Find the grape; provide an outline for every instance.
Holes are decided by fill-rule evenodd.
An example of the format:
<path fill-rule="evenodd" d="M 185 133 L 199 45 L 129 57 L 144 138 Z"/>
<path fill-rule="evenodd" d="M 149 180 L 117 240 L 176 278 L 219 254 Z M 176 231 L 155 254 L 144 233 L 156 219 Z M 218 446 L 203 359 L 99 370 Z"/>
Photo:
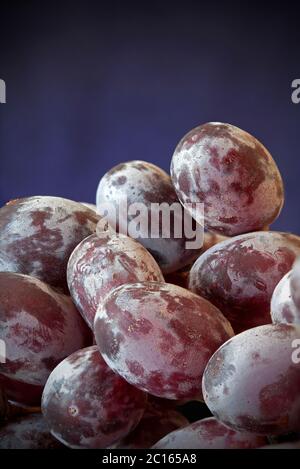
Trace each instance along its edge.
<path fill-rule="evenodd" d="M 98 305 L 113 288 L 128 282 L 145 281 L 164 281 L 163 276 L 157 264 L 149 252 L 139 243 L 133 239 L 121 234 L 117 234 L 110 229 L 99 237 L 95 234 L 88 237 L 79 244 L 71 255 L 68 265 L 67 274 L 69 288 L 74 302 L 89 326 L 93 327 L 94 319 Z"/>
<path fill-rule="evenodd" d="M 183 204 L 190 203 L 205 203 L 205 227 L 210 230 L 224 235 L 231 236 L 253 231 L 261 230 L 275 220 L 280 213 L 284 200 L 282 180 L 278 169 L 269 152 L 261 143 L 248 133 L 232 125 L 215 122 L 211 122 L 195 128 L 185 135 L 176 147 L 171 164 L 171 177 L 179 199 Z"/>
<path fill-rule="evenodd" d="M 39 403 L 43 387 L 51 371 L 60 361 L 73 352 L 89 344 L 91 339 L 89 330 L 68 296 L 58 293 L 38 279 L 20 274 L 3 272 L 0 275 L 0 338 L 6 345 L 6 363 L 0 363 L 0 382 L 7 394 L 9 399 L 28 405 L 35 405 Z"/>
<path fill-rule="evenodd" d="M 290 280 L 292 271 L 291 271 L 283 277 L 275 289 L 272 297 L 271 304 L 271 315 L 273 323 L 283 323 L 300 324 L 300 311 L 295 305 L 291 296 Z"/>
<path fill-rule="evenodd" d="M 300 361 L 297 357 L 297 350 L 293 349 L 297 340 L 300 344 L 300 326 L 284 324 L 272 324 L 258 327 L 244 332 L 227 341 L 211 358 L 204 373 L 203 382 L 203 393 L 205 401 L 214 416 L 228 426 L 236 430 L 252 432 L 258 434 L 273 435 L 300 431 Z"/>
<path fill-rule="evenodd" d="M 281 279 L 292 267 L 295 257 L 300 254 L 300 238 L 291 234 L 274 232 L 257 232 L 238 236 L 217 244 L 201 255 L 192 267 L 189 278 L 189 288 L 194 292 L 207 299 L 220 309 L 224 315 L 228 318 L 236 332 L 271 322 L 270 311 L 270 304 L 273 291 Z"/>
<path fill-rule="evenodd" d="M 95 319 L 94 332 L 99 349 L 108 365 L 130 383 L 156 396 L 171 399 L 184 399 L 201 397 L 201 380 L 204 369 L 210 357 L 218 347 L 234 334 L 231 326 L 218 309 L 207 301 L 178 286 L 156 282 L 142 282 L 120 286 L 111 292 L 99 306 Z"/>
<path fill-rule="evenodd" d="M 53 436 L 70 448 L 104 448 L 123 438 L 136 427 L 144 413 L 147 401 L 147 395 L 141 391 L 131 386 L 124 380 L 110 370 L 101 357 L 96 346 L 93 346 L 76 352 L 59 364 L 51 374 L 45 386 L 42 401 L 42 410 Z"/>
<path fill-rule="evenodd" d="M 38 414 L 33 414 L 8 423 L 0 428 L 0 449 L 59 449 L 64 446 L 60 443 L 52 436 L 42 415 Z"/>
<path fill-rule="evenodd" d="M 202 419 L 181 429 L 172 432 L 156 443 L 152 448 L 159 449 L 250 449 L 259 447 L 267 443 L 266 439 L 262 436 L 258 436 L 243 432 L 236 431 L 228 428 L 216 419 L 212 417 L 210 418 Z"/>
<path fill-rule="evenodd" d="M 120 208 L 126 201 L 129 206 L 135 203 L 142 204 L 147 210 L 146 214 L 141 214 L 143 220 L 147 220 L 148 227 L 143 231 L 141 222 L 140 231 L 136 234 L 140 243 L 149 250 L 160 266 L 164 273 L 171 273 L 191 263 L 199 254 L 199 249 L 186 248 L 187 239 L 184 235 L 176 238 L 175 224 L 182 228 L 183 209 L 178 200 L 169 175 L 155 165 L 142 161 L 131 161 L 119 165 L 113 168 L 100 180 L 97 192 L 97 209 L 103 204 L 110 203 L 116 208 Z M 170 205 L 178 203 L 179 215 L 171 214 L 170 223 L 170 237 L 162 237 L 162 217 L 160 217 L 158 237 L 152 237 L 149 229 L 155 227 L 151 223 L 150 208 L 153 203 Z M 130 234 L 124 228 L 125 223 L 129 225 L 136 217 L 137 213 L 129 214 L 126 209 L 125 215 L 119 217 L 117 229 L 125 234 Z M 105 218 L 113 226 L 115 214 L 110 211 Z M 198 226 L 199 235 L 202 241 L 202 228 Z M 186 212 L 186 217 L 190 219 L 192 228 L 192 220 Z M 194 222 L 193 230 L 197 226 Z"/>
<path fill-rule="evenodd" d="M 294 302 L 297 308 L 300 309 L 300 258 L 298 258 L 295 263 L 292 270 L 291 279 L 291 294 Z"/>
<path fill-rule="evenodd" d="M 91 210 L 79 203 L 56 197 L 38 196 L 14 200 L 0 209 L 0 251 L 5 253 L 5 257 L 1 254 L 0 266 L 1 270 L 27 274 L 40 279 L 53 286 L 66 290 L 66 268 L 68 259 L 72 251 L 80 241 L 95 231 L 99 217 Z"/>
<path fill-rule="evenodd" d="M 160 439 L 164 436 L 173 431 L 189 424 L 188 420 L 181 414 L 172 408 L 162 400 L 161 404 L 151 402 L 150 401 L 140 422 L 133 432 L 132 432 L 122 440 L 113 446 L 114 448 L 123 449 L 142 449 L 149 448 Z"/>

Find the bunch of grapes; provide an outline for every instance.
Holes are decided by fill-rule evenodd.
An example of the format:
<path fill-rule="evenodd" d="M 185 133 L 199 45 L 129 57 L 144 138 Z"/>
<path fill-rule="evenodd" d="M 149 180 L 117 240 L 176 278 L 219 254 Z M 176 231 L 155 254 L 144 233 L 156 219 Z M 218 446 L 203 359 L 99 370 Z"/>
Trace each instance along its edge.
<path fill-rule="evenodd" d="M 299 447 L 300 433 L 300 236 L 288 233 L 271 231 L 270 227 L 281 211 L 284 200 L 283 183 L 278 169 L 268 150 L 250 134 L 229 124 L 209 123 L 191 130 L 178 144 L 172 158 L 170 175 L 152 164 L 137 160 L 119 164 L 103 176 L 98 187 L 95 206 L 50 196 L 36 196 L 13 200 L 0 209 L 0 448 L 152 448 L 163 449 Z M 166 237 L 164 216 L 157 216 L 158 232 L 152 237 L 149 229 L 152 207 L 163 204 L 178 209 L 170 212 L 170 230 Z M 189 222 L 195 233 L 204 231 L 202 246 L 189 246 L 190 237 L 184 230 L 178 235 L 179 220 Z M 130 226 L 134 218 L 133 205 L 139 213 L 139 234 L 135 237 Z M 193 207 L 198 204 L 204 205 L 204 228 Z M 192 401 L 193 415 L 185 410 Z"/>

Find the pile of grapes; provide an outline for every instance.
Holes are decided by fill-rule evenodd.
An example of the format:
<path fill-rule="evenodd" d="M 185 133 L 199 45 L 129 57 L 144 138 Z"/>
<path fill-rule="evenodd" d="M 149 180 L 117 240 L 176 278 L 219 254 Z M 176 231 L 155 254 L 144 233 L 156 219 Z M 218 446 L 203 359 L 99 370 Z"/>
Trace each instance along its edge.
<path fill-rule="evenodd" d="M 105 225 L 95 206 L 50 196 L 36 196 L 13 200 L 0 209 L 0 448 L 156 448 L 163 449 L 300 447 L 300 259 L 300 237 L 288 233 L 269 231 L 269 225 L 279 216 L 284 200 L 283 183 L 278 169 L 268 150 L 251 135 L 229 124 L 209 123 L 191 130 L 177 145 L 171 163 L 171 176 L 152 164 L 140 160 L 119 164 L 102 177 L 97 190 L 97 206 L 108 202 L 117 209 L 124 200 L 145 205 L 180 202 L 187 213 L 192 203 L 203 203 L 205 210 L 205 234 L 202 248 L 188 250 L 185 237 L 178 238 L 172 229 L 170 238 L 146 236 L 143 232 L 137 240 L 111 225 L 108 212 Z M 195 421 L 186 410 L 193 401 L 193 413 L 204 417 Z"/>

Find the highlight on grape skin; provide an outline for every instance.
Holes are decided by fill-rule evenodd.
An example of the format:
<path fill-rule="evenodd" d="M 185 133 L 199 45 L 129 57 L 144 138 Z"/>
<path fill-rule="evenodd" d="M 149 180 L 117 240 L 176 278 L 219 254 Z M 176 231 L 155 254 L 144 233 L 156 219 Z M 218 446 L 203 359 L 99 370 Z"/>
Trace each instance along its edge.
<path fill-rule="evenodd" d="M 291 274 L 291 292 L 292 298 L 297 308 L 300 309 L 300 256 L 296 261 L 293 267 Z"/>
<path fill-rule="evenodd" d="M 300 310 L 296 306 L 293 300 L 291 292 L 291 278 L 292 270 L 283 277 L 276 287 L 272 296 L 271 305 L 271 315 L 273 323 L 277 323 L 300 324 Z"/>
<path fill-rule="evenodd" d="M 99 306 L 95 319 L 94 329 L 97 345 L 107 364 L 131 384 L 156 396 L 170 399 L 193 398 L 201 397 L 201 378 L 207 362 L 216 349 L 234 334 L 229 323 L 219 310 L 206 300 L 180 287 L 170 284 L 155 282 L 140 282 L 119 287 L 112 291 Z"/>

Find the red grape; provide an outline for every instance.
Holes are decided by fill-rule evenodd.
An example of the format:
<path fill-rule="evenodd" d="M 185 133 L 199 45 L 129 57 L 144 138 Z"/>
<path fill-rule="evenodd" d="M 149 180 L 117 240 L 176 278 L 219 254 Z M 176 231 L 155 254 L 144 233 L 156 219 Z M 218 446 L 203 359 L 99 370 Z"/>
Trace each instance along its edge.
<path fill-rule="evenodd" d="M 270 310 L 270 304 L 273 291 L 281 279 L 291 268 L 296 256 L 300 254 L 300 238 L 291 234 L 274 232 L 257 232 L 238 236 L 223 242 L 219 243 L 208 250 L 198 258 L 190 272 L 189 286 L 192 291 L 207 299 L 220 309 L 224 315 L 228 318 L 236 332 L 260 325 L 271 323 Z"/>
<path fill-rule="evenodd" d="M 88 324 L 93 327 L 94 319 L 98 305 L 113 288 L 126 283 L 140 281 L 164 281 L 163 276 L 156 262 L 149 252 L 139 243 L 133 239 L 121 234 L 117 234 L 109 229 L 99 237 L 95 234 L 88 237 L 79 244 L 71 255 L 68 265 L 67 274 L 69 288 L 73 299 L 77 307 Z"/>
<path fill-rule="evenodd" d="M 10 400 L 30 405 L 34 405 L 39 403 L 43 387 L 52 369 L 63 359 L 75 351 L 89 344 L 91 339 L 89 330 L 68 296 L 58 293 L 38 279 L 20 274 L 0 272 L 0 338 L 6 345 L 6 363 L 0 363 L 0 381 Z"/>
<path fill-rule="evenodd" d="M 250 449 L 259 447 L 267 443 L 266 439 L 264 437 L 251 434 L 230 429 L 214 418 L 212 417 L 197 421 L 181 429 L 173 431 L 155 444 L 152 448 L 159 449 Z"/>
<path fill-rule="evenodd" d="M 76 352 L 59 364 L 51 374 L 45 386 L 42 401 L 42 410 L 53 435 L 60 441 L 70 448 L 105 448 L 124 437 L 134 429 L 143 415 L 147 401 L 147 395 L 129 384 L 112 371 L 108 367 L 101 357 L 96 346 L 93 346 Z"/>
<path fill-rule="evenodd" d="M 118 165 L 113 168 L 100 180 L 97 192 L 97 209 L 103 204 L 110 203 L 115 207 L 119 209 L 126 200 L 128 207 L 134 204 L 142 204 L 147 213 L 141 213 L 142 219 L 148 224 L 144 231 L 140 222 L 138 241 L 149 250 L 160 266 L 164 273 L 171 273 L 191 263 L 199 254 L 200 247 L 196 249 L 187 248 L 183 215 L 184 211 L 178 200 L 169 175 L 155 165 L 142 161 L 132 161 Z M 177 203 L 178 215 L 171 212 L 170 223 L 170 236 L 164 238 L 162 225 L 164 217 L 160 216 L 158 221 L 159 227 L 157 237 L 151 236 L 150 228 L 157 228 L 151 222 L 150 210 L 151 206 L 153 214 L 154 208 L 153 204 L 164 204 L 169 207 Z M 133 221 L 136 215 L 127 212 L 119 217 L 117 227 L 118 231 L 127 234 L 131 234 L 123 227 Z M 191 228 L 195 229 L 198 226 L 199 237 L 202 242 L 202 228 L 195 224 L 187 212 L 185 217 L 190 218 Z M 106 217 L 109 223 L 114 224 L 114 213 L 109 212 Z M 176 226 L 183 231 L 182 236 L 176 237 Z"/>
<path fill-rule="evenodd" d="M 228 426 L 236 430 L 252 432 L 258 434 L 274 435 L 284 433 L 300 431 L 300 360 L 294 347 L 295 343 L 300 343 L 300 326 L 284 324 L 271 324 L 248 330 L 234 337 L 225 343 L 211 358 L 206 368 L 203 379 L 203 393 L 206 403 L 214 416 Z"/>
<path fill-rule="evenodd" d="M 100 218 L 95 212 L 74 201 L 56 197 L 36 196 L 11 201 L 0 209 L 0 251 L 4 252 L 5 256 L 0 263 L 1 270 L 16 272 L 33 276 L 38 278 L 53 286 L 66 289 L 66 268 L 68 259 L 75 246 L 83 239 L 95 231 L 96 225 Z"/>
<path fill-rule="evenodd" d="M 176 147 L 171 164 L 171 177 L 178 196 L 182 203 L 205 203 L 205 228 L 229 236 L 260 230 L 274 221 L 280 212 L 284 201 L 282 180 L 278 169 L 268 150 L 256 139 L 246 132 L 232 125 L 215 122 L 211 122 L 195 128 L 185 135 Z"/>
<path fill-rule="evenodd" d="M 170 284 L 155 282 L 143 282 L 121 286 L 112 291 L 99 306 L 96 316 L 94 328 L 96 341 L 105 360 L 111 368 L 132 384 L 156 396 L 171 399 L 197 398 L 201 396 L 201 380 L 204 369 L 210 357 L 218 347 L 234 334 L 231 326 L 218 309 L 207 301 L 183 288 Z"/>

